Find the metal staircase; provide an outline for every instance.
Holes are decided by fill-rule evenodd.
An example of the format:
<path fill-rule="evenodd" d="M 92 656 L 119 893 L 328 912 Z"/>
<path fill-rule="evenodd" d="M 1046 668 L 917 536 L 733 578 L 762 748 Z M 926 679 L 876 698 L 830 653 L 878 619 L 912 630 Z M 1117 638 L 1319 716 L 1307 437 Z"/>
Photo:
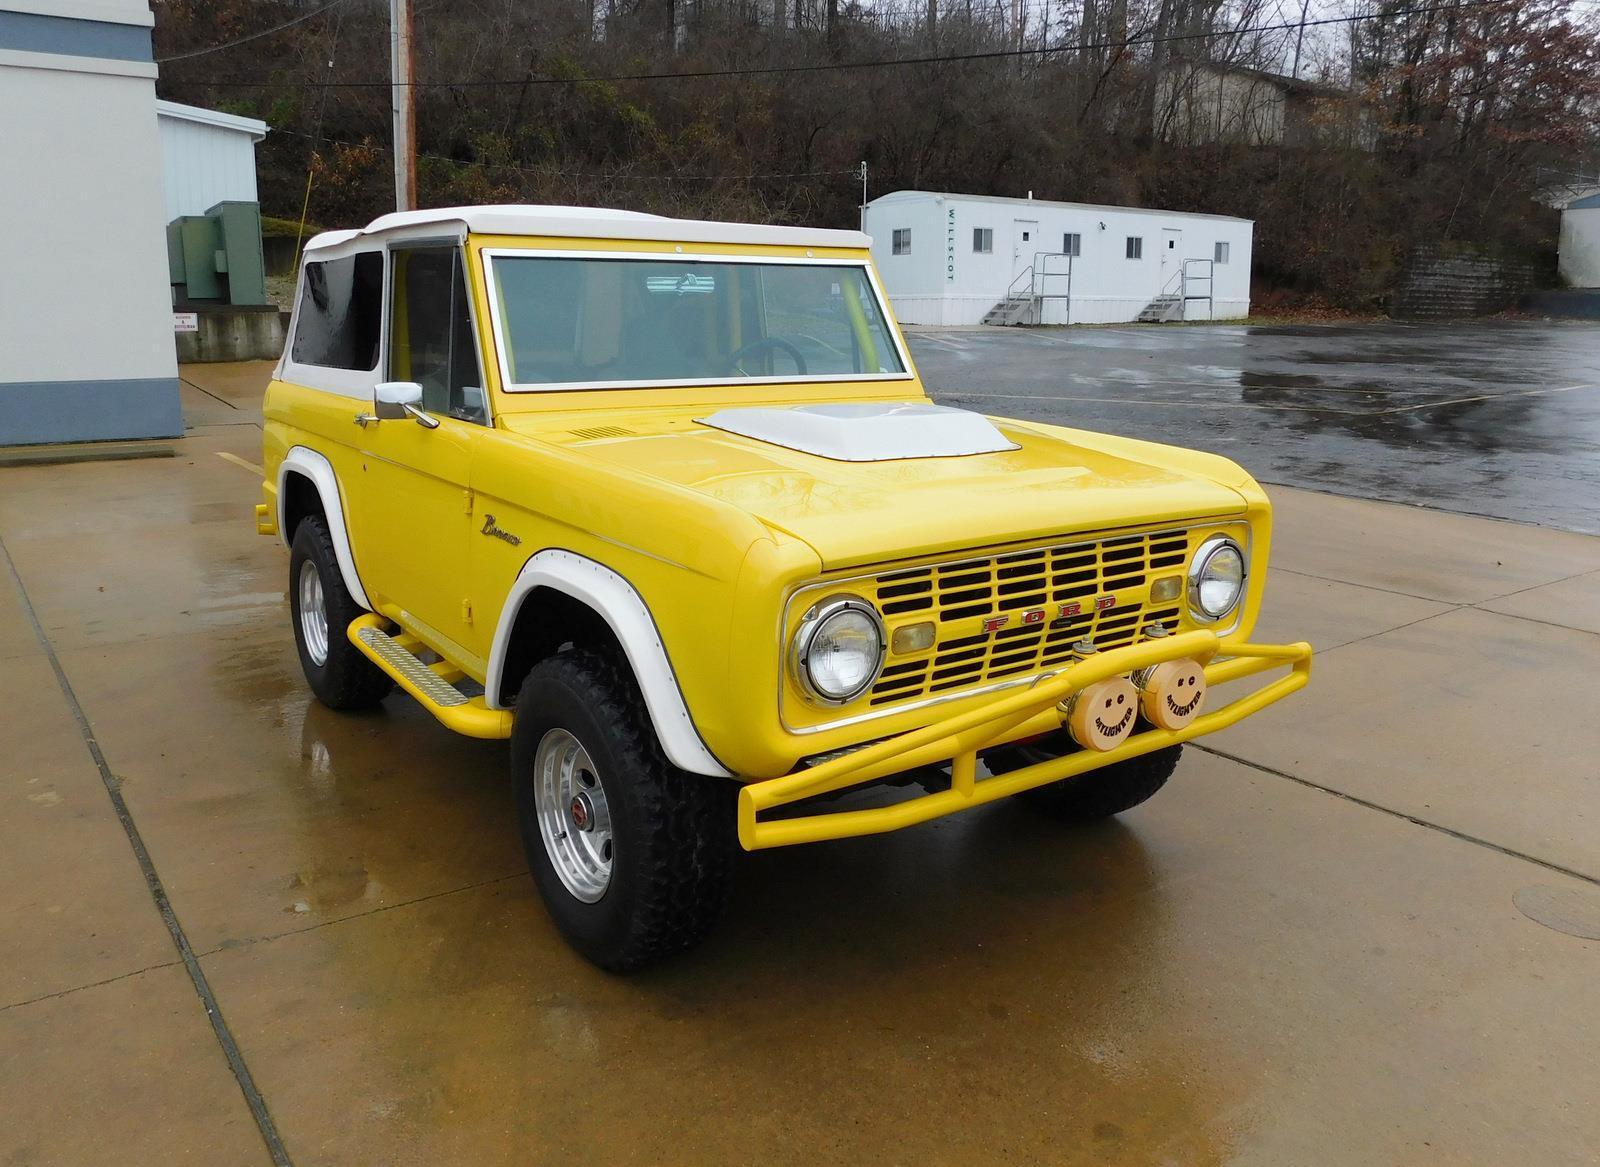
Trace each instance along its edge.
<path fill-rule="evenodd" d="M 1019 273 L 1008 288 L 1005 297 L 995 304 L 980 321 L 983 325 L 1004 326 L 1043 324 L 1046 302 L 1061 300 L 1066 306 L 1061 323 L 1070 323 L 1072 256 L 1067 253 L 1050 253 L 1040 252 L 1035 254 L 1030 267 Z M 1066 259 L 1066 270 L 1051 269 L 1051 259 Z"/>
<path fill-rule="evenodd" d="M 1136 317 L 1134 322 L 1159 323 L 1189 319 L 1188 303 L 1202 301 L 1208 305 L 1204 320 L 1213 318 L 1213 261 L 1208 259 L 1185 259 L 1158 296 L 1149 301 Z"/>
<path fill-rule="evenodd" d="M 1152 299 L 1140 312 L 1134 320 L 1141 323 L 1162 323 L 1183 318 L 1183 301 L 1181 296 L 1176 294 L 1161 294 Z"/>
<path fill-rule="evenodd" d="M 1035 323 L 1035 307 L 1031 296 L 1013 296 L 1008 293 L 1007 298 L 1000 301 L 985 314 L 981 321 L 983 325 L 1002 326 L 1026 325 Z"/>

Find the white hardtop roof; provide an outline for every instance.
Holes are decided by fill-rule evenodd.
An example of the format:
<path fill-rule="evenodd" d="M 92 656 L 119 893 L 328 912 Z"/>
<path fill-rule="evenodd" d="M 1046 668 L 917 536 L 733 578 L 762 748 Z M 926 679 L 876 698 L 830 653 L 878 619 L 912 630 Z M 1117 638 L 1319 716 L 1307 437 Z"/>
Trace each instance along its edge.
<path fill-rule="evenodd" d="M 1233 216 L 1173 210 L 1056 201 L 916 190 L 903 190 L 880 196 L 867 204 L 869 208 L 880 203 L 904 201 L 920 198 L 927 198 L 984 204 L 1001 204 L 1011 206 L 1027 206 L 1099 212 L 1108 212 L 1190 217 L 1253 223 L 1253 220 Z"/>
<path fill-rule="evenodd" d="M 396 239 L 462 231 L 485 234 L 701 243 L 752 244 L 867 249 L 871 240 L 859 231 L 835 230 L 680 219 L 615 209 L 512 204 L 444 208 L 391 213 L 379 217 L 363 229 L 325 232 L 310 240 L 306 251 L 335 247 L 363 237 Z"/>
<path fill-rule="evenodd" d="M 157 100 L 156 104 L 158 116 L 166 118 L 203 124 L 222 129 L 251 134 L 255 141 L 263 140 L 270 128 L 265 121 L 162 100 Z"/>

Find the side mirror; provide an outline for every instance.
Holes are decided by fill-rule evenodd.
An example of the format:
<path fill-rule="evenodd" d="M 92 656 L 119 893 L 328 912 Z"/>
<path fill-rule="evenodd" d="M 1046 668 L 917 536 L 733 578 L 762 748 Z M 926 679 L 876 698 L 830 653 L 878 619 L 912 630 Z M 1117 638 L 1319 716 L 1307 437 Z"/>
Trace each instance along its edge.
<path fill-rule="evenodd" d="M 384 382 L 377 385 L 374 392 L 375 412 L 379 420 L 394 420 L 412 417 L 427 428 L 436 428 L 439 422 L 421 409 L 423 394 L 421 385 L 414 382 Z"/>

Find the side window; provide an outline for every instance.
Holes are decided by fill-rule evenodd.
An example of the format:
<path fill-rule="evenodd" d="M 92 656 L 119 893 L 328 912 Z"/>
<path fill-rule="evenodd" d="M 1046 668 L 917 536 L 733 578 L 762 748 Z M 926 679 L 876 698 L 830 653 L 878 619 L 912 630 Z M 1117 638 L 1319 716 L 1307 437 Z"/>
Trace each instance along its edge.
<path fill-rule="evenodd" d="M 1063 241 L 1063 254 L 1072 257 L 1079 257 L 1081 253 L 1081 233 L 1065 233 Z"/>
<path fill-rule="evenodd" d="M 381 320 L 383 260 L 379 252 L 367 252 L 336 260 L 307 262 L 304 267 L 296 327 L 291 349 L 293 362 L 340 369 L 370 371 L 377 366 Z"/>
<path fill-rule="evenodd" d="M 911 228 L 897 228 L 892 231 L 892 255 L 909 254 L 911 249 Z"/>
<path fill-rule="evenodd" d="M 426 410 L 481 424 L 488 423 L 487 407 L 472 325 L 462 262 L 456 247 L 395 248 L 390 254 L 393 266 L 388 379 L 415 382 L 423 387 L 423 406 Z"/>
<path fill-rule="evenodd" d="M 1227 242 L 1216 242 L 1214 245 L 1214 264 L 1228 264 L 1230 255 L 1230 244 Z"/>
<path fill-rule="evenodd" d="M 973 228 L 973 253 L 991 254 L 993 250 L 993 230 L 988 228 Z"/>
<path fill-rule="evenodd" d="M 1127 237 L 1125 254 L 1127 259 L 1134 260 L 1142 259 L 1142 237 Z"/>

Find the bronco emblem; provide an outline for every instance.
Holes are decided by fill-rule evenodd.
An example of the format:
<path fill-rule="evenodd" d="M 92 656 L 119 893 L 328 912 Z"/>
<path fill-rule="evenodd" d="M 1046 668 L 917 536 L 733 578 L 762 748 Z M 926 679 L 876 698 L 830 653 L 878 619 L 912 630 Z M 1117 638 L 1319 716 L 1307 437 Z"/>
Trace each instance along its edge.
<path fill-rule="evenodd" d="M 480 533 L 502 540 L 513 546 L 520 546 L 521 538 L 498 527 L 495 522 L 495 516 L 486 513 L 485 521 Z"/>

